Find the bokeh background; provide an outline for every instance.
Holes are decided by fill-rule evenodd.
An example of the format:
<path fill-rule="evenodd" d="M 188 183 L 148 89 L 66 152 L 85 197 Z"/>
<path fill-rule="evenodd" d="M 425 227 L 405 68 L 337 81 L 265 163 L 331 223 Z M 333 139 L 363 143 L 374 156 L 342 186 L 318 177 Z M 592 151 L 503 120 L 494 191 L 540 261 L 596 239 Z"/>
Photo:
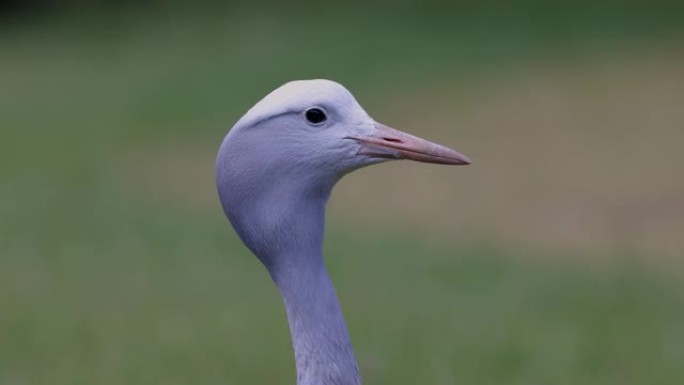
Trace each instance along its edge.
<path fill-rule="evenodd" d="M 472 167 L 454 168 L 399 162 L 364 169 L 345 178 L 334 192 L 329 209 L 325 256 L 340 296 L 366 384 L 684 384 L 684 55 L 684 6 L 675 2 L 567 2 L 427 1 L 218 3 L 214 2 L 16 1 L 0 5 L 0 385 L 47 384 L 294 384 L 294 366 L 283 305 L 265 270 L 237 239 L 220 210 L 213 181 L 213 161 L 220 142 L 233 123 L 262 96 L 287 80 L 323 77 L 343 82 L 378 121 L 459 149 L 474 160 Z"/>

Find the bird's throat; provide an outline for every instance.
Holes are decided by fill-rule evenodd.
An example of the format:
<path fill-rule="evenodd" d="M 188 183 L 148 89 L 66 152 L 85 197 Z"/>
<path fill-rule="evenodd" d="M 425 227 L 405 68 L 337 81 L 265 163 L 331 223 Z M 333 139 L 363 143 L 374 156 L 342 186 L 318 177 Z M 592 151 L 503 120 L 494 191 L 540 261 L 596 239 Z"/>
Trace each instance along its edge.
<path fill-rule="evenodd" d="M 286 309 L 296 361 L 298 385 L 360 385 L 358 369 L 338 299 L 322 259 L 322 247 L 325 219 L 325 208 L 334 179 L 326 183 L 303 186 L 276 184 L 265 189 L 254 189 L 254 195 L 241 195 L 231 190 L 231 183 L 224 183 L 219 191 L 226 212 L 233 226 L 242 240 L 264 264 L 282 294 Z"/>

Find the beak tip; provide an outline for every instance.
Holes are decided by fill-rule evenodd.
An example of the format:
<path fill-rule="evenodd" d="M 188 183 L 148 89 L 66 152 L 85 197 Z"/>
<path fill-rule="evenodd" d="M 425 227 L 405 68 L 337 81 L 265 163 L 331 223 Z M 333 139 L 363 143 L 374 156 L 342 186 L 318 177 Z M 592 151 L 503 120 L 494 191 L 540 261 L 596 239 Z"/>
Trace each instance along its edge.
<path fill-rule="evenodd" d="M 459 153 L 455 153 L 457 154 L 453 157 L 453 165 L 471 165 L 472 163 L 471 159 L 464 155 Z"/>

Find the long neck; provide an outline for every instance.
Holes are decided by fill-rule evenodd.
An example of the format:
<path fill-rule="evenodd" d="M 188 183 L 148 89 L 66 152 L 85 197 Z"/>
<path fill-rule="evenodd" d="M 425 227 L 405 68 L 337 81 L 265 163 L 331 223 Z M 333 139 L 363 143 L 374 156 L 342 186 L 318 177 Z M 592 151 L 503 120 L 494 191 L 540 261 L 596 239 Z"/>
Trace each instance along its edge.
<path fill-rule="evenodd" d="M 309 257 L 311 262 L 305 265 L 290 265 L 271 273 L 283 296 L 291 333 L 297 369 L 297 385 L 360 385 L 359 372 L 339 303 L 333 286 L 325 268 L 322 258 L 318 255 Z"/>
<path fill-rule="evenodd" d="M 301 189 L 288 185 L 281 185 L 243 199 L 230 199 L 231 195 L 223 191 L 221 195 L 227 214 L 241 238 L 259 258 L 268 270 L 281 293 L 285 304 L 296 361 L 298 385 L 360 385 L 359 373 L 342 313 L 334 288 L 328 275 L 322 257 L 322 247 L 325 217 L 325 208 L 334 180 L 322 188 Z"/>

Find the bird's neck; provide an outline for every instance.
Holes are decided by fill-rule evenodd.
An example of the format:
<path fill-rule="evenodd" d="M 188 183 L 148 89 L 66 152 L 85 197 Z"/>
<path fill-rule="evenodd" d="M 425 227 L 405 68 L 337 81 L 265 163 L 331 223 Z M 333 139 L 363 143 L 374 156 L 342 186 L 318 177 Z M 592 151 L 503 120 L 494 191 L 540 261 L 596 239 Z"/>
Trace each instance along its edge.
<path fill-rule="evenodd" d="M 283 297 L 286 308 L 295 356 L 297 371 L 297 385 L 360 385 L 358 368 L 336 293 L 320 256 L 311 259 L 316 263 L 309 263 L 304 266 L 288 265 L 271 274 Z"/>
<path fill-rule="evenodd" d="M 219 179 L 219 193 L 227 215 L 241 239 L 257 256 L 267 268 L 283 297 L 289 322 L 297 369 L 297 385 L 360 385 L 358 369 L 336 293 L 325 267 L 322 256 L 322 247 L 325 218 L 325 207 L 332 188 L 337 178 L 332 178 L 324 183 L 300 184 L 277 183 L 250 189 L 251 195 L 233 189 L 234 184 Z M 228 173 L 219 173 L 219 178 L 231 175 Z"/>
<path fill-rule="evenodd" d="M 269 256 L 260 256 L 281 293 L 285 304 L 292 340 L 297 370 L 297 385 L 360 385 L 358 368 L 340 306 L 335 290 L 326 269 L 322 255 L 322 247 L 325 217 L 325 208 L 329 194 L 329 189 L 304 191 L 279 195 L 280 199 L 287 199 L 287 204 L 274 205 L 283 209 L 277 213 L 277 224 L 271 234 L 277 235 L 279 248 L 267 248 Z"/>

